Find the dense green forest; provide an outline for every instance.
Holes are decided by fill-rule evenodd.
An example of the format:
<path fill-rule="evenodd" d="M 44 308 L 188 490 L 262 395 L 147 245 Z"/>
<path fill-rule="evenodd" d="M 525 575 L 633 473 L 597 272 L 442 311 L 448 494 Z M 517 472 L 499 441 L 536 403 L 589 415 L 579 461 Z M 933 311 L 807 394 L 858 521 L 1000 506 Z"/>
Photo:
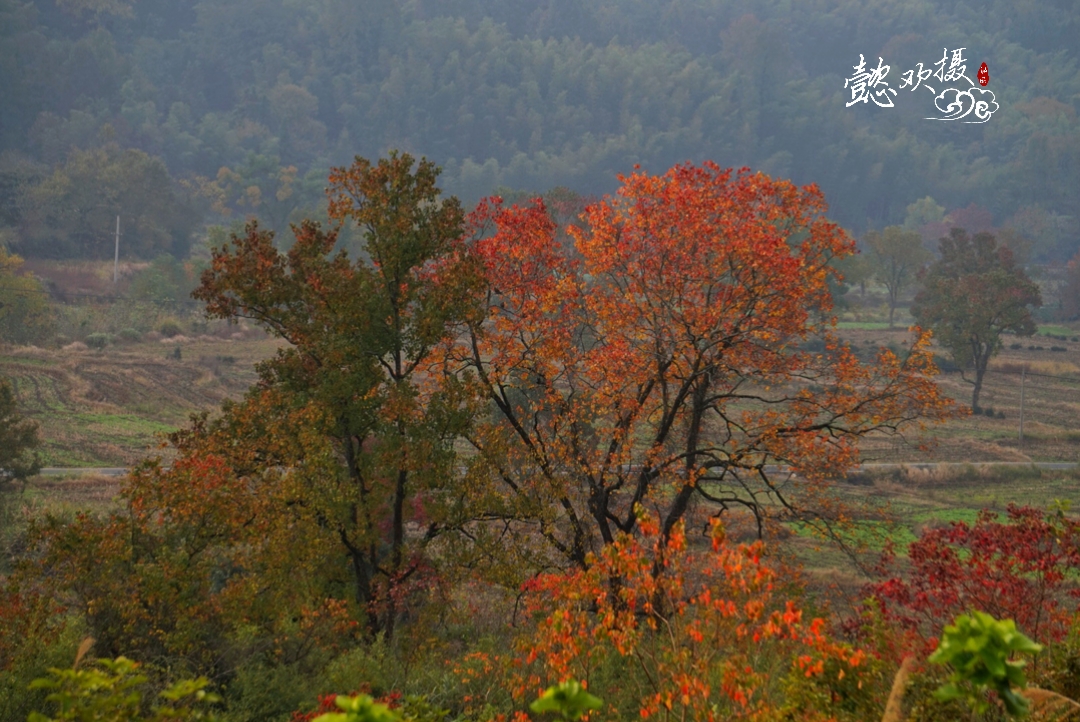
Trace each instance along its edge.
<path fill-rule="evenodd" d="M 818 0 L 794 3 L 789 0 L 546 0 L 539 2 L 476 0 L 0 0 L 0 241 L 26 257 L 111 257 L 115 214 L 122 215 L 128 257 L 184 256 L 210 225 L 229 225 L 252 215 L 276 230 L 306 216 L 322 218 L 327 171 L 359 154 L 377 158 L 393 147 L 428 157 L 445 169 L 440 185 L 469 203 L 498 189 L 544 191 L 560 185 L 589 196 L 610 192 L 635 164 L 657 173 L 678 162 L 711 159 L 724 166 L 747 166 L 823 188 L 834 218 L 854 233 L 913 221 L 907 207 L 928 196 L 946 212 L 962 209 L 999 229 L 1010 225 L 1033 243 L 1036 262 L 1066 261 L 1080 246 L 1080 67 L 1080 1 L 963 3 L 949 0 Z M 1000 109 L 983 125 L 926 120 L 932 96 L 900 89 L 892 109 L 861 102 L 849 108 L 845 81 L 863 53 L 872 68 L 880 56 L 892 69 L 884 81 L 899 89 L 902 72 L 962 46 L 971 76 L 986 61 Z"/>

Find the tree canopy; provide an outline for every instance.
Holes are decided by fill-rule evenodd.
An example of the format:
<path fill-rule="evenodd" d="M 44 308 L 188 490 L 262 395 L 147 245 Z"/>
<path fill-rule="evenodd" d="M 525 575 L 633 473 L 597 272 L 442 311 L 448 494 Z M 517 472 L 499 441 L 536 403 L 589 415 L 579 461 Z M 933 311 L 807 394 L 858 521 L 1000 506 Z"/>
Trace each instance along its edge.
<path fill-rule="evenodd" d="M 53 315 L 49 307 L 47 292 L 33 276 L 21 272 L 23 261 L 19 256 L 8 253 L 0 242 L 0 341 L 8 343 L 27 344 L 39 341 L 48 335 L 53 326 Z"/>
<path fill-rule="evenodd" d="M 435 490 L 445 490 L 453 478 L 451 443 L 468 419 L 455 384 L 439 379 L 435 346 L 457 325 L 477 312 L 478 277 L 462 253 L 463 213 L 456 198 L 441 199 L 435 182 L 439 171 L 431 162 L 395 152 L 375 164 L 358 157 L 349 168 L 335 169 L 330 177 L 329 214 L 337 223 L 357 223 L 363 238 L 362 257 L 351 262 L 344 252 L 334 252 L 337 234 L 308 221 L 295 229 L 296 241 L 286 255 L 275 248 L 271 234 L 253 224 L 227 248 L 214 249 L 212 264 L 193 296 L 206 301 L 209 314 L 226 319 L 248 318 L 292 344 L 259 367 L 263 385 L 251 400 L 270 398 L 282 407 L 309 411 L 314 430 L 330 439 L 341 461 L 336 480 L 324 482 L 337 498 L 325 519 L 351 561 L 355 602 L 369 612 L 369 628 L 392 635 L 397 606 L 408 579 L 422 577 L 427 562 L 422 549 L 450 524 Z M 229 414 L 235 424 L 265 424 L 243 405 Z M 273 464 L 302 464 L 306 453 L 300 448 Z M 426 529 L 420 540 L 406 538 L 405 527 L 416 523 Z"/>
<path fill-rule="evenodd" d="M 826 524 L 832 521 L 828 479 L 855 461 L 858 439 L 867 433 L 898 431 L 919 420 L 944 418 L 949 406 L 934 384 L 927 335 L 919 335 L 903 361 L 884 349 L 872 367 L 862 366 L 832 332 L 830 262 L 853 252 L 852 240 L 824 217 L 825 205 L 819 190 L 707 163 L 678 166 L 658 177 L 639 171 L 623 178 L 619 193 L 588 206 L 570 233 L 574 252 L 562 246 L 542 201 L 505 208 L 497 200 L 480 207 L 472 222 L 492 224 L 495 232 L 476 243 L 488 283 L 487 318 L 454 346 L 456 356 L 473 371 L 481 394 L 491 402 L 494 419 L 472 431 L 469 440 L 479 455 L 472 463 L 473 483 L 502 501 L 504 515 L 529 520 L 566 562 L 583 566 L 589 553 L 637 527 L 638 505 L 658 510 L 665 536 L 698 503 L 709 502 L 719 509 L 750 509 L 762 525 L 773 514 Z M 767 465 L 788 464 L 802 475 L 802 482 L 781 486 Z M 800 348 L 807 338 L 821 338 L 825 354 Z"/>
<path fill-rule="evenodd" d="M 888 322 L 891 329 L 894 325 L 894 317 L 901 293 L 912 284 L 921 270 L 934 256 L 924 247 L 919 233 L 896 226 L 888 226 L 883 232 L 871 231 L 864 235 L 863 241 L 868 251 L 868 260 L 874 277 L 887 288 L 888 295 L 889 315 Z"/>
<path fill-rule="evenodd" d="M 588 204 L 562 233 L 541 199 L 509 207 L 494 197 L 465 217 L 456 199 L 440 197 L 434 164 L 395 152 L 375 163 L 360 158 L 331 175 L 328 202 L 335 229 L 308 222 L 294 228 L 295 243 L 285 252 L 255 223 L 216 250 L 196 294 L 216 317 L 251 319 L 289 343 L 259 366 L 259 383 L 214 419 L 201 416 L 171 438 L 175 459 L 146 461 L 123 486 L 124 508 L 105 518 L 82 516 L 70 524 L 54 519 L 38 530 L 40 561 L 54 571 L 47 582 L 69 590 L 105 650 L 148 658 L 180 657 L 208 673 L 261 638 L 296 659 L 335 635 L 386 638 L 443 593 L 454 572 L 472 573 L 513 590 L 544 568 L 585 569 L 596 553 L 637 532 L 649 513 L 665 548 L 685 523 L 734 509 L 750 510 L 762 528 L 774 520 L 795 520 L 834 532 L 847 516 L 831 480 L 857 460 L 860 436 L 901 431 L 948 416 L 951 407 L 935 386 L 926 335 L 919 335 L 903 360 L 885 349 L 869 367 L 834 337 L 829 284 L 834 259 L 852 253 L 852 239 L 827 218 L 820 190 L 710 164 L 677 166 L 660 177 L 640 171 L 623 178 L 620 193 Z M 358 259 L 336 249 L 338 231 L 355 223 L 365 243 Z M 777 476 L 777 463 L 792 466 L 799 477 Z M 824 353 L 807 348 L 807 340 L 823 341 Z"/>
<path fill-rule="evenodd" d="M 972 408 L 977 409 L 983 380 L 990 360 L 1002 347 L 1002 334 L 1007 331 L 1024 337 L 1034 334 L 1037 326 L 1030 310 L 1043 304 L 1039 288 L 1016 263 L 1010 250 L 999 245 L 992 234 L 980 232 L 971 237 L 964 229 L 955 228 L 940 243 L 940 257 L 926 272 L 921 290 L 916 296 L 912 311 L 917 323 L 933 330 L 937 339 L 950 353 L 960 367 L 974 369 Z"/>

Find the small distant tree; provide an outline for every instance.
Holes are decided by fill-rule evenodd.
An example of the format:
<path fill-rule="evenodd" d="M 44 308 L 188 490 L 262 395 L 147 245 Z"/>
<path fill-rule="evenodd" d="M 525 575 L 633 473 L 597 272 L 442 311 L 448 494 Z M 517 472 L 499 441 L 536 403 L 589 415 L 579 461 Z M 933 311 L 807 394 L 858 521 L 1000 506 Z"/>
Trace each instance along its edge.
<path fill-rule="evenodd" d="M 860 252 L 838 259 L 833 265 L 842 277 L 843 285 L 851 287 L 859 286 L 861 300 L 865 301 L 866 283 L 872 277 L 873 272 L 868 254 Z M 834 297 L 834 301 L 838 302 L 842 299 Z"/>
<path fill-rule="evenodd" d="M 907 206 L 904 224 L 904 228 L 910 230 L 916 230 L 930 223 L 940 222 L 944 218 L 945 208 L 937 203 L 931 196 L 927 196 Z"/>
<path fill-rule="evenodd" d="M 889 226 L 883 232 L 871 231 L 863 237 L 872 276 L 886 286 L 888 292 L 889 312 L 889 327 L 893 328 L 895 311 L 902 292 L 909 287 L 916 278 L 919 271 L 932 260 L 932 255 L 923 247 L 921 237 L 918 232 L 906 229 L 900 226 Z"/>
<path fill-rule="evenodd" d="M 0 379 L 0 488 L 12 480 L 22 481 L 40 471 L 40 458 L 33 451 L 40 443 L 37 424 L 24 418 L 17 410 L 16 400 L 12 384 L 7 379 Z"/>
<path fill-rule="evenodd" d="M 53 320 L 48 302 L 48 297 L 41 285 L 33 276 L 21 272 L 23 261 L 19 256 L 8 253 L 0 244 L 0 342 L 19 344 L 33 343 L 46 337 L 53 331 Z"/>
<path fill-rule="evenodd" d="M 1043 305 L 1039 288 L 1016 263 L 1008 247 L 999 247 L 993 234 L 979 233 L 971 237 L 963 229 L 953 228 L 949 237 L 940 240 L 941 257 L 925 273 L 922 287 L 911 309 L 918 325 L 933 330 L 937 338 L 961 368 L 974 368 L 972 407 L 978 408 L 979 396 L 989 360 L 1002 348 L 1001 334 L 1007 330 L 1021 336 L 1032 336 L 1037 328 L 1030 309 Z"/>

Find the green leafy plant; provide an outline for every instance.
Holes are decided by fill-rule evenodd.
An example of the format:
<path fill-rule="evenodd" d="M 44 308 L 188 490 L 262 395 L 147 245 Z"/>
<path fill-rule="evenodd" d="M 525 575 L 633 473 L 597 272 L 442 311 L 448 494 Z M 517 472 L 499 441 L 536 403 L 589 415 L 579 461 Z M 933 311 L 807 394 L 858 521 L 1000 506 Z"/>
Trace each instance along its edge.
<path fill-rule="evenodd" d="M 85 342 L 91 348 L 100 350 L 106 348 L 112 340 L 111 334 L 96 332 L 88 335 Z"/>
<path fill-rule="evenodd" d="M 159 324 L 158 331 L 163 337 L 171 338 L 181 334 L 183 330 L 180 324 L 176 320 L 168 319 Z"/>
<path fill-rule="evenodd" d="M 1010 716 L 1023 718 L 1029 711 L 1029 701 L 1015 690 L 1026 688 L 1025 660 L 1009 659 L 1016 653 L 1038 653 L 1044 648 L 1017 630 L 1014 621 L 1010 619 L 998 621 L 988 614 L 976 611 L 969 615 L 958 615 L 954 625 L 946 626 L 937 649 L 929 658 L 930 662 L 952 666 L 953 671 L 949 681 L 935 692 L 935 697 L 943 702 L 964 698 L 977 712 L 984 712 L 990 707 L 984 692 L 990 690 L 996 692 Z"/>
<path fill-rule="evenodd" d="M 214 715 L 193 705 L 220 701 L 217 696 L 204 690 L 208 683 L 207 678 L 187 679 L 176 682 L 159 695 L 165 701 L 144 712 L 144 690 L 148 680 L 146 676 L 139 673 L 137 663 L 124 657 L 113 659 L 101 659 L 88 668 L 56 669 L 49 669 L 50 677 L 38 679 L 31 683 L 31 689 L 45 689 L 54 690 L 46 699 L 58 707 L 55 718 L 35 711 L 29 715 L 28 722 L 182 722 L 201 720 L 212 722 L 217 719 Z"/>
<path fill-rule="evenodd" d="M 563 720 L 577 720 L 590 710 L 602 709 L 603 703 L 601 699 L 588 693 L 577 681 L 565 681 L 557 685 L 549 687 L 538 699 L 531 703 L 530 708 L 534 713 L 541 714 L 547 712 L 557 713 Z"/>

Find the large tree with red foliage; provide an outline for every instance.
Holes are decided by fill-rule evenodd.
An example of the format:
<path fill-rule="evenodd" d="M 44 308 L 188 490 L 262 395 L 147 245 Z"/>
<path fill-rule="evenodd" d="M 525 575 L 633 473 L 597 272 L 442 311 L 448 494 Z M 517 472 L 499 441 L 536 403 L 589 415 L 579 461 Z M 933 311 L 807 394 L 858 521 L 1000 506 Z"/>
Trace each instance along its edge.
<path fill-rule="evenodd" d="M 845 517 L 827 482 L 857 461 L 858 439 L 872 432 L 893 432 L 947 415 L 949 407 L 934 383 L 927 335 L 919 332 L 903 360 L 883 349 L 874 364 L 865 367 L 835 336 L 829 285 L 833 261 L 854 252 L 851 238 L 824 217 L 825 203 L 819 189 L 709 164 L 677 166 L 659 177 L 638 171 L 624 178 L 618 194 L 588 206 L 571 232 L 573 250 L 559 244 L 555 226 L 542 202 L 507 208 L 494 198 L 475 212 L 472 223 L 489 231 L 475 246 L 488 282 L 487 316 L 451 349 L 491 405 L 493 417 L 471 430 L 473 487 L 498 505 L 493 514 L 529 524 L 566 563 L 585 567 L 590 552 L 637 528 L 637 504 L 656 509 L 665 535 L 699 502 L 716 510 L 748 508 L 761 523 L 773 513 L 814 523 L 839 521 Z M 800 473 L 799 481 L 779 483 L 771 464 L 788 464 Z M 810 339 L 823 341 L 824 352 L 805 348 Z"/>

